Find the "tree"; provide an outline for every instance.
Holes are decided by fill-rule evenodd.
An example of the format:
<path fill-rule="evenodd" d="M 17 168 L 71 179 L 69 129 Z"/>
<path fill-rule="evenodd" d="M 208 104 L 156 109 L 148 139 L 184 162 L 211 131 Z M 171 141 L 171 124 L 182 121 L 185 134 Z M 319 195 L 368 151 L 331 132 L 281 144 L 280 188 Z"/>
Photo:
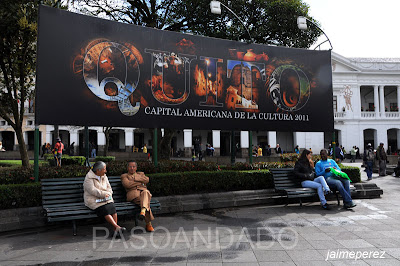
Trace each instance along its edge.
<path fill-rule="evenodd" d="M 249 30 L 253 40 L 234 15 L 223 7 L 221 16 L 215 15 L 210 12 L 210 1 L 200 0 L 130 0 L 126 1 L 106 0 L 75 0 L 72 6 L 84 13 L 121 22 L 167 30 L 233 40 L 252 41 L 262 44 L 280 45 L 289 47 L 308 48 L 315 42 L 320 34 L 318 29 L 312 28 L 307 31 L 302 31 L 297 28 L 297 16 L 305 16 L 317 25 L 320 24 L 308 15 L 309 6 L 300 0 L 225 0 L 221 2 L 230 7 L 234 13 L 238 15 Z M 164 137 L 161 138 L 160 130 L 158 135 L 160 140 L 158 147 L 160 158 L 170 158 L 171 141 L 176 131 L 164 129 Z"/>
<path fill-rule="evenodd" d="M 33 96 L 34 88 L 34 79 L 36 60 L 37 13 L 37 1 L 21 0 L 1 0 L 0 5 L 0 70 L 1 68 L 0 77 L 0 116 L 14 129 L 19 145 L 19 149 L 23 167 L 29 167 L 29 160 L 23 135 L 22 128 L 25 109 L 24 103 Z"/>
<path fill-rule="evenodd" d="M 112 127 L 103 127 L 103 132 L 105 135 L 105 139 L 106 141 L 104 151 L 104 156 L 107 156 L 109 147 L 109 139 L 110 133 L 112 129 Z"/>
<path fill-rule="evenodd" d="M 210 12 L 209 1 L 201 0 L 130 0 L 126 1 L 104 0 L 74 0 L 81 5 L 74 6 L 82 12 L 96 16 L 103 17 L 122 22 L 172 31 L 176 31 L 226 39 L 251 41 L 246 31 L 236 17 L 226 9 L 222 7 L 222 15 L 215 15 Z M 305 16 L 319 26 L 319 23 L 308 15 L 309 6 L 300 0 L 237 0 L 227 1 L 220 1 L 228 6 L 233 12 L 239 16 L 249 30 L 256 43 L 278 45 L 290 47 L 307 48 L 313 44 L 321 33 L 318 29 L 312 28 L 307 31 L 302 31 L 297 28 L 297 16 Z"/>

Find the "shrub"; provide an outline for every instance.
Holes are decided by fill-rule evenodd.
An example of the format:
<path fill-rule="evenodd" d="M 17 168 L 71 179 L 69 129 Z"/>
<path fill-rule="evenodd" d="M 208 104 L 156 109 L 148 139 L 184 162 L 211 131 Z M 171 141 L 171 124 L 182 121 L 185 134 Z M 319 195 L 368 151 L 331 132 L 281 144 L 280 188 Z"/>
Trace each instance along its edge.
<path fill-rule="evenodd" d="M 206 193 L 241 190 L 273 188 L 273 182 L 271 173 L 267 170 L 257 171 L 204 171 L 200 172 L 196 171 L 188 172 L 166 173 L 151 174 L 150 177 L 149 189 L 154 196 L 182 195 L 196 193 Z"/>
<path fill-rule="evenodd" d="M 273 188 L 273 182 L 271 173 L 267 170 L 257 171 L 234 171 L 199 171 L 168 173 L 159 173 L 150 175 L 150 182 L 148 186 L 153 196 L 182 195 L 196 193 L 209 193 L 226 191 L 245 190 L 252 190 Z M 32 183 L 0 185 L 0 208 L 3 209 L 38 206 L 41 206 L 41 188 L 40 183 Z"/>
<path fill-rule="evenodd" d="M 296 153 L 285 153 L 281 155 L 281 161 L 284 162 L 296 162 L 300 156 Z"/>
<path fill-rule="evenodd" d="M 69 165 L 84 165 L 86 160 L 86 157 L 82 156 L 64 156 L 63 154 L 62 159 L 62 166 Z"/>
<path fill-rule="evenodd" d="M 0 185 L 0 209 L 20 208 L 25 207 L 32 207 L 41 205 L 41 188 L 40 183 L 30 183 L 28 184 L 18 184 L 4 185 Z"/>
<path fill-rule="evenodd" d="M 89 169 L 89 168 L 85 166 L 71 165 L 59 167 L 39 166 L 39 178 L 55 178 L 76 177 L 80 177 L 85 176 Z M 0 168 L 0 184 L 23 184 L 31 182 L 34 178 L 33 168 L 14 167 L 12 168 Z"/>
<path fill-rule="evenodd" d="M 95 160 L 96 162 L 98 161 L 102 161 L 106 163 L 108 162 L 115 161 L 115 156 L 96 156 Z"/>
<path fill-rule="evenodd" d="M 352 182 L 352 183 L 356 183 L 361 182 L 361 176 L 360 169 L 357 167 L 350 166 L 346 166 L 340 165 L 341 170 L 346 173 Z"/>
<path fill-rule="evenodd" d="M 62 154 L 62 166 L 69 165 L 84 165 L 86 158 L 83 156 L 72 156 Z M 51 166 L 55 167 L 56 165 L 55 161 L 54 156 L 53 154 L 46 154 L 45 153 L 44 158 L 48 163 Z"/>
<path fill-rule="evenodd" d="M 163 160 L 158 163 L 157 169 L 152 162 L 148 161 L 137 161 L 138 167 L 138 171 L 145 172 L 146 174 L 157 173 L 188 172 L 186 171 L 214 171 L 219 170 L 217 163 L 196 161 L 197 162 L 185 161 L 173 161 Z M 120 175 L 127 172 L 127 161 L 112 161 L 107 164 L 107 169 L 108 175 L 113 176 Z"/>

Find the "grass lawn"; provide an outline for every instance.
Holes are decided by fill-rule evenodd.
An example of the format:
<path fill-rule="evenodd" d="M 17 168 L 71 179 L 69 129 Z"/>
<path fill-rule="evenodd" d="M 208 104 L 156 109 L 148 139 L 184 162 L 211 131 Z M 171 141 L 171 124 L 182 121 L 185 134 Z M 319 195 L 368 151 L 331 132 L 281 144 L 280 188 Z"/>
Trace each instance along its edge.
<path fill-rule="evenodd" d="M 22 165 L 22 161 L 20 160 L 0 160 L 0 163 L 13 165 L 17 165 L 21 166 Z M 47 164 L 47 162 L 43 160 L 39 160 L 39 165 L 46 164 Z M 34 164 L 34 160 L 31 160 L 29 161 L 32 166 Z"/>

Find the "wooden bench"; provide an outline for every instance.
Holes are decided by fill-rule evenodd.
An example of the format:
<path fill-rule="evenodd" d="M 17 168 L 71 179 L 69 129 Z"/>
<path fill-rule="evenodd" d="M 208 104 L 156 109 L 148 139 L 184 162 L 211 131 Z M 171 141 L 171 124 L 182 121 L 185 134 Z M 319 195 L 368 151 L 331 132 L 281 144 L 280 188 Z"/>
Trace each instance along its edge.
<path fill-rule="evenodd" d="M 289 199 L 294 198 L 298 198 L 300 202 L 300 206 L 302 206 L 302 198 L 313 197 L 318 196 L 317 190 L 312 188 L 303 188 L 300 181 L 294 176 L 294 168 L 271 168 L 270 171 L 273 175 L 274 184 L 276 192 L 283 192 L 286 197 L 286 206 L 289 202 Z M 339 196 L 341 194 L 337 191 L 333 191 L 334 196 L 336 196 L 337 201 L 339 206 L 340 204 Z M 351 194 L 352 193 L 356 192 L 356 188 L 352 185 L 350 185 Z"/>
<path fill-rule="evenodd" d="M 84 205 L 83 192 L 83 187 L 84 177 L 80 177 L 76 178 L 41 179 L 42 199 L 43 210 L 48 222 L 67 221 L 71 220 L 73 228 L 73 235 L 76 236 L 76 220 L 93 218 L 97 217 L 96 213 Z M 134 215 L 135 219 L 135 226 L 138 226 L 138 216 L 140 212 L 140 207 L 137 205 L 126 201 L 126 193 L 119 176 L 112 176 L 108 178 L 113 191 L 113 197 L 118 216 L 125 215 Z M 161 211 L 161 206 L 158 200 L 152 198 L 151 203 L 151 208 L 154 213 Z"/>

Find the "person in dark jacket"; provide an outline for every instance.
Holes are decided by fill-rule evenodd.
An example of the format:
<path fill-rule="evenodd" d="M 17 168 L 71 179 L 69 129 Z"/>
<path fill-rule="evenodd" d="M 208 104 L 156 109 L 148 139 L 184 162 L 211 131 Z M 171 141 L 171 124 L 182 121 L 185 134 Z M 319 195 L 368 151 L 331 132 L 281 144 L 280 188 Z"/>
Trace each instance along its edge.
<path fill-rule="evenodd" d="M 325 198 L 325 194 L 329 193 L 331 192 L 323 176 L 316 177 L 314 170 L 314 163 L 312 160 L 312 153 L 310 150 L 304 149 L 299 159 L 296 163 L 294 169 L 294 174 L 301 182 L 302 187 L 311 188 L 316 189 L 321 202 L 322 208 L 327 209 L 325 210 L 331 209 Z"/>

